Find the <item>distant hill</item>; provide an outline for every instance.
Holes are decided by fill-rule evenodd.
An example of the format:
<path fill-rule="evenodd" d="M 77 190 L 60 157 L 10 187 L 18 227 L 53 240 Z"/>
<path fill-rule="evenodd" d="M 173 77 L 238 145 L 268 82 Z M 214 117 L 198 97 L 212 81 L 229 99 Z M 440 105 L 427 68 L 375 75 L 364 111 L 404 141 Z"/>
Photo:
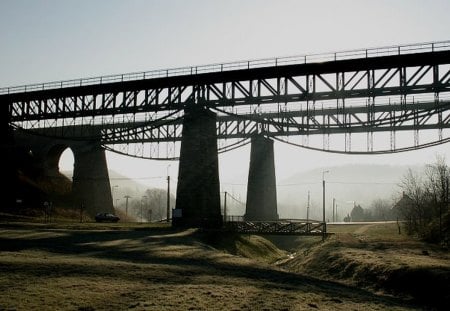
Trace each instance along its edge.
<path fill-rule="evenodd" d="M 133 197 L 141 197 L 143 194 L 149 187 L 138 182 L 126 176 L 120 174 L 113 170 L 109 170 L 109 175 L 111 187 L 112 194 L 114 199 L 118 198 L 122 199 L 126 195 Z M 72 172 L 64 171 L 61 173 L 66 176 L 72 180 Z"/>
<path fill-rule="evenodd" d="M 308 191 L 310 191 L 311 206 L 310 211 L 310 218 L 322 219 L 322 170 L 330 171 L 325 174 L 326 188 L 326 219 L 332 219 L 332 201 L 335 197 L 338 210 L 338 220 L 342 220 L 353 207 L 353 202 L 367 209 L 375 199 L 383 199 L 392 200 L 400 195 L 401 191 L 399 186 L 402 178 L 409 168 L 408 166 L 370 165 L 343 165 L 311 170 L 294 174 L 288 178 L 277 181 L 278 214 L 283 218 L 306 218 L 306 211 Z M 114 204 L 122 208 L 125 202 L 124 196 L 128 194 L 131 198 L 130 202 L 140 199 L 146 194 L 146 190 L 153 188 L 113 171 L 109 171 Z M 234 211 L 232 207 L 233 201 L 229 201 L 229 208 L 236 214 L 244 213 L 245 205 L 239 205 L 239 212 Z M 63 172 L 67 176 L 71 176 L 67 172 Z"/>

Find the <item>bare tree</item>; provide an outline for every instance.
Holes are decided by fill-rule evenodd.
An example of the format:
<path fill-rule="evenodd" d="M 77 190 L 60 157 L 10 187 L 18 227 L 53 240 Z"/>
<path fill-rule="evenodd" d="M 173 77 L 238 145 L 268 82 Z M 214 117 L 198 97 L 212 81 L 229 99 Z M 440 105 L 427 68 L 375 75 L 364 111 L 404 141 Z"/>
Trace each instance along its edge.
<path fill-rule="evenodd" d="M 393 214 L 392 216 L 391 207 L 392 205 L 389 200 L 379 198 L 374 200 L 371 204 L 370 209 L 372 212 L 372 216 L 373 220 L 384 220 L 382 221 L 390 220 L 394 220 L 395 218 Z"/>
<path fill-rule="evenodd" d="M 435 163 L 431 165 L 427 165 L 426 170 L 426 175 L 427 177 L 425 185 L 428 197 L 429 203 L 429 217 L 434 219 L 438 219 L 438 226 L 439 228 L 438 233 L 441 239 L 443 230 L 442 225 L 442 218 L 448 211 L 447 204 L 448 206 L 448 183 L 450 172 L 450 168 L 446 165 L 445 157 L 441 156 L 437 156 Z"/>
<path fill-rule="evenodd" d="M 444 157 L 438 155 L 435 163 L 426 166 L 424 174 L 420 175 L 410 169 L 402 179 L 401 187 L 408 200 L 409 204 L 402 205 L 400 212 L 406 221 L 406 228 L 409 233 L 416 233 L 423 237 L 435 240 L 442 239 L 443 228 L 442 219 L 444 214 L 448 214 L 448 210 L 446 206 L 448 200 L 447 195 L 448 182 L 450 171 Z"/>

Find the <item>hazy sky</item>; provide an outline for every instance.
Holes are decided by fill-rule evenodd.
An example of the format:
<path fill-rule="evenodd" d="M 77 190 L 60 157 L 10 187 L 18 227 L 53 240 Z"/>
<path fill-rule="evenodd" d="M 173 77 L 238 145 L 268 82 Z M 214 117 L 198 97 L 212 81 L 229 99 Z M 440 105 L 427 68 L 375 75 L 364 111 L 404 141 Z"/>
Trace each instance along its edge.
<path fill-rule="evenodd" d="M 448 40 L 450 32 L 450 1 L 386 0 L 369 1 L 359 0 L 311 1 L 291 0 L 228 0 L 224 1 L 202 0 L 126 0 L 73 0 L 0 0 L 0 87 L 110 74 L 239 60 L 335 51 L 400 44 Z M 446 145 L 421 151 L 383 156 L 338 156 L 281 145 L 277 142 L 275 152 L 278 181 L 298 171 L 348 163 L 403 164 L 408 165 L 433 162 L 437 151 L 450 159 L 450 145 Z M 130 160 L 107 153 L 109 167 L 128 176 L 151 177 L 166 176 L 168 162 Z M 227 183 L 245 183 L 248 173 L 249 147 L 220 157 L 220 171 L 223 190 L 227 189 Z M 163 185 L 164 179 L 154 178 L 140 181 Z M 175 179 L 178 169 L 175 161 L 168 171 Z M 62 160 L 61 169 L 67 169 L 67 162 Z"/>

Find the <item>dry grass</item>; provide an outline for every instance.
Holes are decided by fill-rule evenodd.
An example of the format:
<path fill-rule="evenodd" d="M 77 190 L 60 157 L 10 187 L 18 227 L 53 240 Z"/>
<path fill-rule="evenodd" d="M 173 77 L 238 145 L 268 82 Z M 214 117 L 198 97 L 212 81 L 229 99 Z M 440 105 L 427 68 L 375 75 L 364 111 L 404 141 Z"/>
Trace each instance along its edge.
<path fill-rule="evenodd" d="M 450 303 L 450 253 L 436 246 L 430 245 L 403 234 L 399 235 L 397 226 L 395 223 L 376 224 L 336 226 L 330 226 L 329 231 L 334 231 L 335 235 L 330 238 L 324 243 L 318 243 L 299 248 L 298 252 L 291 258 L 279 264 L 289 270 L 316 276 L 325 279 L 339 280 L 344 284 L 366 288 L 404 296 L 437 308 L 442 307 Z"/>
<path fill-rule="evenodd" d="M 67 228 L 62 226 L 48 227 L 28 224 L 16 225 L 0 225 L 0 310 L 307 310 L 411 310 L 415 308 L 400 299 L 392 298 L 343 284 L 323 280 L 297 273 L 287 272 L 263 262 L 225 253 L 206 243 L 209 237 L 194 230 L 176 231 L 160 228 L 124 226 L 92 228 L 87 225 Z M 259 256 L 252 245 L 264 244 L 268 253 L 277 254 L 270 242 L 262 242 L 261 238 L 247 237 L 242 240 L 231 237 L 232 242 L 227 242 L 223 236 L 221 244 L 231 245 L 248 244 L 236 247 L 237 251 L 247 249 L 251 256 Z"/>

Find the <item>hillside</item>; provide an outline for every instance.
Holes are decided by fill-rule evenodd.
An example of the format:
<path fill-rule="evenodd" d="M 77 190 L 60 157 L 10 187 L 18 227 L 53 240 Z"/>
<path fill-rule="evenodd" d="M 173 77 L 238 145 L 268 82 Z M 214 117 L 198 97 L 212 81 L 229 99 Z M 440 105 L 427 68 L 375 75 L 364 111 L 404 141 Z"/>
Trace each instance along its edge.
<path fill-rule="evenodd" d="M 445 249 L 437 245 L 427 244 L 405 234 L 398 234 L 398 228 L 395 222 L 389 223 L 373 223 L 369 224 L 329 225 L 328 231 L 335 233 L 323 243 L 317 239 L 302 237 L 298 238 L 293 248 L 293 253 L 287 259 L 277 262 L 279 266 L 290 271 L 301 273 L 328 280 L 337 280 L 342 283 L 360 288 L 366 288 L 373 291 L 387 293 L 429 305 L 439 309 L 446 310 L 450 301 L 450 253 Z"/>

